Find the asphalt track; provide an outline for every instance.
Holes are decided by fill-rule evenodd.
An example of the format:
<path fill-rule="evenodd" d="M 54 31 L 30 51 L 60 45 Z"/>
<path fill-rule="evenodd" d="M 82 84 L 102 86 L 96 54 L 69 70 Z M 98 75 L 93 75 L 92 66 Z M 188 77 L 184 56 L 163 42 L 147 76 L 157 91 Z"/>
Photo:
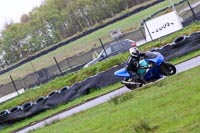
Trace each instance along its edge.
<path fill-rule="evenodd" d="M 123 87 L 115 91 L 105 95 L 97 98 L 93 100 L 87 102 L 83 104 L 66 111 L 51 117 L 42 121 L 25 128 L 18 131 L 15 133 L 26 133 L 32 130 L 43 127 L 46 125 L 51 123 L 57 120 L 62 119 L 66 117 L 70 116 L 77 113 L 88 109 L 96 106 L 105 102 L 106 102 L 114 97 L 118 96 L 131 91 L 125 87 Z M 190 69 L 200 65 L 200 56 L 197 57 L 184 62 L 177 65 L 176 64 L 177 73 L 179 73 Z"/>

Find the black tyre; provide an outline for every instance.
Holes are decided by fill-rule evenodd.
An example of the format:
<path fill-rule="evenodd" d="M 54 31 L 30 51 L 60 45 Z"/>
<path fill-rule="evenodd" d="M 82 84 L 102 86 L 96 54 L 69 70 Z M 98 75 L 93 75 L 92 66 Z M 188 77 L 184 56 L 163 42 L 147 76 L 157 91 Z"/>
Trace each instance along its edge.
<path fill-rule="evenodd" d="M 173 48 L 176 48 L 181 46 L 187 43 L 188 41 L 188 39 L 186 35 L 182 35 L 178 37 L 173 40 Z"/>
<path fill-rule="evenodd" d="M 0 114 L 0 124 L 5 123 L 6 122 L 8 117 L 10 113 L 10 111 L 8 110 L 3 110 L 5 111 L 1 111 Z"/>
<path fill-rule="evenodd" d="M 8 110 L 4 110 L 0 112 L 0 118 L 5 116 L 9 114 L 10 112 Z"/>
<path fill-rule="evenodd" d="M 123 81 L 128 82 L 130 80 L 127 78 L 123 78 L 125 79 L 120 83 L 125 84 L 123 85 L 129 89 L 131 89 L 132 88 L 130 84 L 127 84 L 123 82 Z"/>
<path fill-rule="evenodd" d="M 55 95 L 59 93 L 57 92 L 59 91 L 55 90 L 53 91 L 46 96 L 49 98 L 55 96 Z"/>
<path fill-rule="evenodd" d="M 134 82 L 138 84 L 125 83 L 122 84 L 126 85 L 124 86 L 131 90 L 133 90 L 137 88 L 143 86 L 141 85 L 143 84 L 138 81 L 131 81 L 131 79 L 124 79 L 125 82 Z"/>
<path fill-rule="evenodd" d="M 34 102 L 26 102 L 28 103 L 24 103 L 21 107 L 22 107 L 22 110 L 27 111 L 31 109 L 29 108 L 32 108 L 34 104 L 32 103 Z"/>
<path fill-rule="evenodd" d="M 42 102 L 47 102 L 45 101 L 49 98 L 48 97 L 42 96 L 38 98 L 34 103 L 34 104 L 38 104 Z"/>
<path fill-rule="evenodd" d="M 123 84 L 126 85 L 124 86 L 131 90 L 134 90 L 136 87 L 132 85 Z"/>
<path fill-rule="evenodd" d="M 200 36 L 200 32 L 195 32 L 191 34 L 190 34 L 189 38 L 191 41 L 198 40 L 199 40 Z"/>
<path fill-rule="evenodd" d="M 176 74 L 176 67 L 173 65 L 169 63 L 165 62 L 163 62 L 160 67 L 161 74 L 163 74 L 165 76 L 170 76 Z"/>
<path fill-rule="evenodd" d="M 137 88 L 143 86 L 141 85 L 142 86 L 132 85 L 126 85 L 125 83 L 125 85 L 128 89 L 133 90 Z"/>
<path fill-rule="evenodd" d="M 69 86 L 66 86 L 62 88 L 57 92 L 59 93 L 63 93 L 69 90 Z"/>
<path fill-rule="evenodd" d="M 10 113 L 15 113 L 23 109 L 19 106 L 15 106 L 17 107 L 14 107 L 10 109 Z"/>

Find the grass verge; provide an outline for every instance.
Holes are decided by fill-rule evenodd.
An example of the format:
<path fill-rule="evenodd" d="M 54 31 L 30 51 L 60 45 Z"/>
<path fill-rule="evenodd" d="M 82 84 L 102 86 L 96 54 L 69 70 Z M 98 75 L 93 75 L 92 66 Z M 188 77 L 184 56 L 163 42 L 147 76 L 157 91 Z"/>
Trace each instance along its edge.
<path fill-rule="evenodd" d="M 138 132 L 136 133 L 147 132 L 161 133 L 166 132 L 198 132 L 200 129 L 199 125 L 200 123 L 200 108 L 199 104 L 200 98 L 200 88 L 199 84 L 200 76 L 193 76 L 200 74 L 200 66 L 190 70 L 164 79 L 163 80 L 144 87 L 115 98 L 110 101 L 90 109 L 64 119 L 53 124 L 37 130 L 30 132 L 33 133 L 52 133 L 56 132 L 63 133 L 69 132 L 78 133 L 84 133 L 93 132 L 97 133 L 108 132 L 122 133 L 123 132 L 129 133 Z M 190 81 L 192 82 L 185 82 Z"/>

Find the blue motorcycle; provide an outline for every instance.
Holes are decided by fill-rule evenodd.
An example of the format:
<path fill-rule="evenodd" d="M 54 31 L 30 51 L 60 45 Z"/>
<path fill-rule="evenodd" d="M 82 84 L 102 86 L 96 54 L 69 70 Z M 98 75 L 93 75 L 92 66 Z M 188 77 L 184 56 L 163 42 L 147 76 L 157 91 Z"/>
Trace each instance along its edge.
<path fill-rule="evenodd" d="M 140 76 L 143 75 L 145 80 L 147 81 L 147 83 L 155 81 L 163 77 L 164 76 L 170 76 L 175 74 L 176 72 L 176 67 L 173 65 L 169 63 L 164 61 L 164 59 L 163 55 L 158 52 L 146 52 L 145 55 L 145 57 L 141 60 L 139 62 L 140 65 L 137 71 L 137 72 Z M 121 83 L 125 85 L 128 88 L 132 90 L 133 89 L 138 88 L 136 87 L 141 87 L 143 84 L 140 80 L 130 76 L 131 75 L 127 72 L 126 68 L 122 68 L 114 73 L 114 75 L 121 77 L 125 78 L 124 79 Z"/>

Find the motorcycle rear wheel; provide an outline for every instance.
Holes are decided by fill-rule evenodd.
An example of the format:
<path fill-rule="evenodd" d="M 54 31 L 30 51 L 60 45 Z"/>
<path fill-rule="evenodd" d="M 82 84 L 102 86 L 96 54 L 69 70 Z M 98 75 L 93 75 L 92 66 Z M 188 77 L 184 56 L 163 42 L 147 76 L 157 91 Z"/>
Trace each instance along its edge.
<path fill-rule="evenodd" d="M 130 84 L 130 83 L 127 83 L 127 84 L 126 83 L 123 83 L 125 87 L 127 87 L 128 89 L 133 90 L 137 88 L 142 86 L 142 83 L 139 85 L 138 84 Z M 129 79 L 124 79 L 125 82 L 136 82 L 137 83 L 136 81 L 133 81 Z M 138 82 L 139 83 L 139 82 Z"/>
<path fill-rule="evenodd" d="M 126 87 L 131 90 L 133 90 L 137 87 L 130 85 L 128 85 L 124 84 L 125 86 Z"/>

